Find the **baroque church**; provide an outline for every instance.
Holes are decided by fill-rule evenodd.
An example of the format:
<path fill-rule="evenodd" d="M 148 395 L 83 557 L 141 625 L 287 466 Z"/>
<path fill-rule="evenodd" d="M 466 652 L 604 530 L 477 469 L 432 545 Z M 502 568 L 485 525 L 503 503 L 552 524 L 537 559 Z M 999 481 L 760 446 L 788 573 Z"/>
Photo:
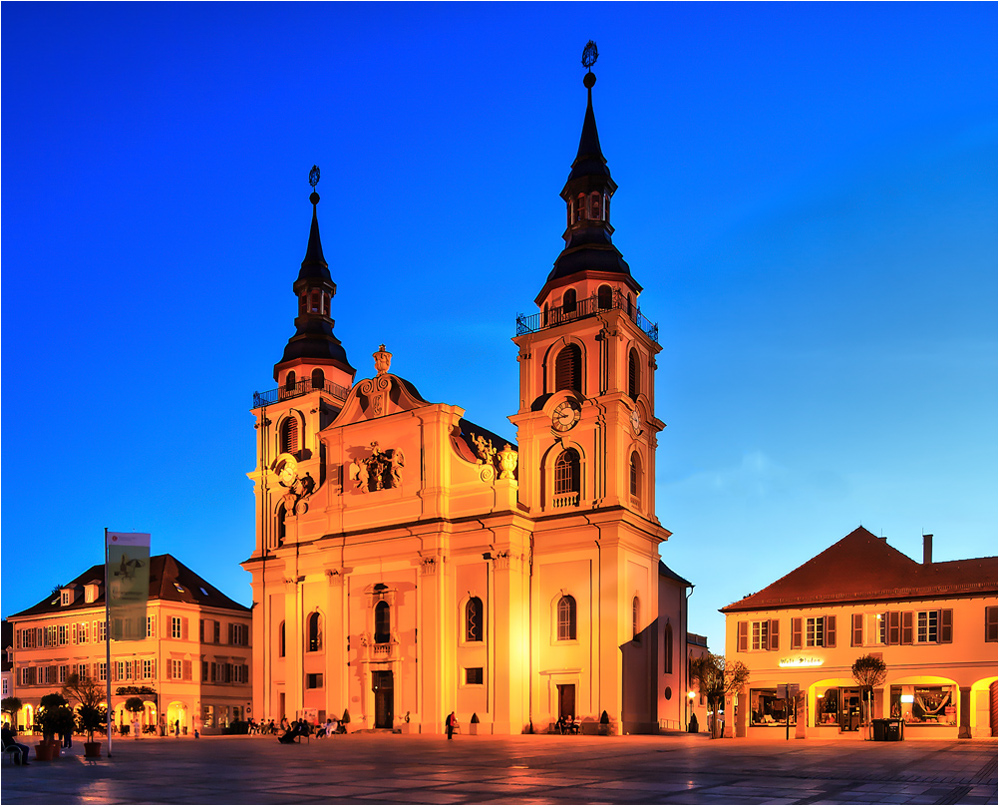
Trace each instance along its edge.
<path fill-rule="evenodd" d="M 687 595 L 692 586 L 660 562 L 659 547 L 670 535 L 654 514 L 655 450 L 662 423 L 653 412 L 658 329 L 638 312 L 641 287 L 612 240 L 611 203 L 616 187 L 602 152 L 591 98 L 596 77 L 587 69 L 587 102 L 579 148 L 561 195 L 566 205 L 565 246 L 535 297 L 538 313 L 517 318 L 515 342 L 520 369 L 515 446 L 467 419 L 461 406 L 430 402 L 408 381 L 391 373 L 391 353 L 382 345 L 375 351 L 373 375 L 360 380 L 333 328 L 331 308 L 337 289 L 322 252 L 314 168 L 311 225 L 306 254 L 292 288 L 298 303 L 295 331 L 273 371 L 277 389 L 254 395 L 256 546 L 242 566 L 253 575 L 253 715 L 259 719 L 304 716 L 316 721 L 350 715 L 349 728 L 441 733 L 448 713 L 482 733 L 506 734 L 550 730 L 560 716 L 573 717 L 587 731 L 646 733 L 685 726 L 689 715 Z"/>

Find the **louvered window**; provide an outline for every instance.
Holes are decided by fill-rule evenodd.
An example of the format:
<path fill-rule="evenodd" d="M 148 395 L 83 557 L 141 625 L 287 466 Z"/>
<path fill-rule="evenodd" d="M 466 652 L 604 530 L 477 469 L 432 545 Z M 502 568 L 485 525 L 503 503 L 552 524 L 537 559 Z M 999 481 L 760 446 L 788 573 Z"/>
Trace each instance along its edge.
<path fill-rule="evenodd" d="M 580 348 L 573 343 L 563 348 L 557 356 L 555 372 L 555 391 L 566 390 L 574 390 L 582 393 L 581 374 L 582 361 Z"/>
<path fill-rule="evenodd" d="M 628 383 L 629 397 L 634 401 L 638 398 L 639 391 L 640 375 L 638 355 L 633 349 L 629 352 L 628 374 Z"/>
<path fill-rule="evenodd" d="M 281 453 L 296 453 L 299 449 L 299 434 L 298 421 L 296 417 L 290 415 L 283 423 L 281 429 Z"/>

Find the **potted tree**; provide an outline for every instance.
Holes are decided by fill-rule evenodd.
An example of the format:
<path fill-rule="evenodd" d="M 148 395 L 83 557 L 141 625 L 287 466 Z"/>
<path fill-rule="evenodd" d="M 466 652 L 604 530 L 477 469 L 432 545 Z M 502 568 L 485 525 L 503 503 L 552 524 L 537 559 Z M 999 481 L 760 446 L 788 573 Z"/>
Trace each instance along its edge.
<path fill-rule="evenodd" d="M 605 709 L 600 716 L 598 728 L 598 735 L 607 736 L 610 732 L 610 717 Z"/>
<path fill-rule="evenodd" d="M 100 757 L 101 742 L 93 740 L 95 732 L 103 728 L 106 723 L 107 717 L 106 710 L 100 706 L 105 691 L 96 681 L 73 674 L 69 677 L 63 691 L 68 696 L 78 702 L 77 717 L 82 731 L 86 733 L 88 740 L 84 743 L 85 757 L 91 758 Z"/>
<path fill-rule="evenodd" d="M 131 696 L 126 701 L 124 705 L 124 709 L 132 714 L 132 719 L 133 729 L 137 729 L 138 725 L 135 717 L 137 713 L 144 711 L 145 707 L 142 698 L 135 696 Z M 136 730 L 134 739 L 138 739 L 139 730 Z"/>
<path fill-rule="evenodd" d="M 873 729 L 872 713 L 873 709 L 873 694 L 874 688 L 880 686 L 884 683 L 887 671 L 885 662 L 881 658 L 871 655 L 865 655 L 858 658 L 852 666 L 852 675 L 861 689 L 866 715 L 865 724 L 868 729 L 868 739 L 872 739 Z"/>
<path fill-rule="evenodd" d="M 50 760 L 59 756 L 62 743 L 61 739 L 56 739 L 56 734 L 63 735 L 72 732 L 75 725 L 75 718 L 64 697 L 58 693 L 50 693 L 41 697 L 37 714 L 37 718 L 43 737 L 42 742 L 36 746 L 36 757 L 40 760 Z"/>
<path fill-rule="evenodd" d="M 736 696 L 742 689 L 749 677 L 749 669 L 740 661 L 727 661 L 723 656 L 709 654 L 690 660 L 690 677 L 698 682 L 699 689 L 705 696 L 711 712 L 710 731 L 712 740 L 720 736 L 718 712 L 725 702 L 726 696 Z"/>
<path fill-rule="evenodd" d="M 478 728 L 480 721 L 477 714 L 473 713 L 470 720 L 469 725 L 469 731 L 470 735 L 478 735 Z"/>

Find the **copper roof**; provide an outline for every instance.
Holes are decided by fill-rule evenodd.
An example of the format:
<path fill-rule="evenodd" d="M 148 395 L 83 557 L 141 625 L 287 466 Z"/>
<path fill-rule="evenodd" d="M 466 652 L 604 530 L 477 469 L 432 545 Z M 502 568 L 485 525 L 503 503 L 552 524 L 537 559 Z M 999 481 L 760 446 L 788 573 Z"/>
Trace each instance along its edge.
<path fill-rule="evenodd" d="M 171 555 L 166 554 L 150 557 L 149 599 L 190 603 L 210 607 L 249 612 L 250 608 L 233 601 Z M 60 588 L 82 587 L 90 583 L 100 583 L 100 594 L 95 601 L 87 603 L 81 593 L 71 605 L 61 607 L 59 595 L 49 595 L 36 605 L 13 615 L 18 617 L 59 613 L 90 608 L 104 604 L 104 564 L 91 566 L 87 571 Z"/>
<path fill-rule="evenodd" d="M 723 613 L 813 605 L 998 594 L 998 557 L 991 557 L 923 564 L 913 560 L 864 528 L 860 527 L 835 544 L 767 587 L 721 609 Z"/>

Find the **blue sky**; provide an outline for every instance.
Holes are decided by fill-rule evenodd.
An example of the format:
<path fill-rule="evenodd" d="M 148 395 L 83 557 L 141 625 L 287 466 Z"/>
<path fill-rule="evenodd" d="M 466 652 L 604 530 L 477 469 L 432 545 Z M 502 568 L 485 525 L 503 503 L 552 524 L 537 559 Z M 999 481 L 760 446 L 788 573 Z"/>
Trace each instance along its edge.
<path fill-rule="evenodd" d="M 666 564 L 695 583 L 690 628 L 723 647 L 722 606 L 765 586 L 862 524 L 919 559 L 922 532 L 934 532 L 936 560 L 993 555 L 997 550 L 997 18 L 994 4 L 7 4 L 2 6 L 2 107 L 3 615 L 24 609 L 102 557 L 103 528 L 152 532 L 154 552 L 170 552 L 239 601 L 250 602 L 249 576 L 238 566 L 254 545 L 252 392 L 273 388 L 271 371 L 294 327 L 292 284 L 305 249 L 310 217 L 308 170 L 318 163 L 322 244 L 337 286 L 335 328 L 361 378 L 372 374 L 371 354 L 383 341 L 394 354 L 393 368 L 431 400 L 463 405 L 469 418 L 511 439 L 518 396 L 514 315 L 527 312 L 560 250 L 565 208 L 558 195 L 576 151 L 586 102 L 579 53 L 590 38 L 600 47 L 594 102 L 602 146 L 619 189 L 613 209 L 616 242 L 642 286 L 641 310 L 660 327 L 656 414 L 665 422 L 656 459 L 659 520 L 675 534 L 661 550 Z"/>

